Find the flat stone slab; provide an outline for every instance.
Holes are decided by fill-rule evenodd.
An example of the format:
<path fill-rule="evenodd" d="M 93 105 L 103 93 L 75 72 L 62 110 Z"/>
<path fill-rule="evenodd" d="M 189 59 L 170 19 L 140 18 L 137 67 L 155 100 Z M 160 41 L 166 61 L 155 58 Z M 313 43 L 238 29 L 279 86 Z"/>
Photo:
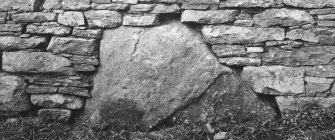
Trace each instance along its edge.
<path fill-rule="evenodd" d="M 59 108 L 76 109 L 80 109 L 83 107 L 84 103 L 84 99 L 74 96 L 69 95 L 55 94 L 32 94 L 31 97 L 31 102 L 35 105 L 50 108 Z"/>

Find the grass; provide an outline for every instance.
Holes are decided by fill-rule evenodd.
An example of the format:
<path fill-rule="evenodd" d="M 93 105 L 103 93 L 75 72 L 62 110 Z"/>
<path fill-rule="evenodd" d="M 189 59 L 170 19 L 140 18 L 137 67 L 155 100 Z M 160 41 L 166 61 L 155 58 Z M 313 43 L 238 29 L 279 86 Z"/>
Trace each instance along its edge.
<path fill-rule="evenodd" d="M 294 112 L 294 115 L 285 114 L 282 118 L 274 121 L 262 122 L 255 119 L 252 115 L 240 113 L 238 116 L 230 115 L 226 116 L 225 118 L 214 123 L 212 125 L 216 132 L 212 134 L 200 130 L 195 124 L 180 124 L 157 131 L 153 132 L 141 132 L 140 126 L 136 125 L 124 124 L 117 121 L 112 121 L 100 124 L 99 125 L 86 123 L 76 124 L 64 124 L 56 122 L 48 123 L 43 123 L 29 119 L 3 119 L 5 118 L 0 119 L 0 139 L 5 140 L 65 140 L 69 139 L 74 140 L 126 140 L 130 139 L 139 140 L 191 140 L 211 140 L 216 133 L 221 132 L 228 132 L 228 136 L 227 139 L 238 140 L 335 140 L 335 112 L 332 112 L 312 107 L 308 109 L 300 112 Z"/>

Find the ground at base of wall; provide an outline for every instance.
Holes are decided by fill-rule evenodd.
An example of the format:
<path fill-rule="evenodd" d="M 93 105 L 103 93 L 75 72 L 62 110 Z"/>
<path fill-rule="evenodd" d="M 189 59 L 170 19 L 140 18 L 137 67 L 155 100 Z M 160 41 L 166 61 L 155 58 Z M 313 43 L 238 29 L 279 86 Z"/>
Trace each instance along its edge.
<path fill-rule="evenodd" d="M 0 121 L 0 139 L 9 140 L 30 139 L 34 140 L 47 139 L 69 139 L 92 140 L 102 140 L 106 139 L 111 140 L 167 140 L 187 140 L 191 139 L 208 140 L 275 140 L 330 140 L 335 139 L 335 114 L 318 108 L 311 108 L 300 112 L 296 112 L 295 115 L 287 116 L 284 114 L 282 119 L 263 123 L 253 119 L 249 114 L 241 114 L 238 116 L 228 116 L 224 119 L 208 125 L 208 131 L 200 131 L 192 124 L 182 124 L 152 132 L 141 132 L 141 128 L 136 125 L 123 124 L 117 121 L 113 121 L 97 125 L 95 124 L 87 124 L 83 123 L 77 124 L 64 124 L 55 122 L 49 123 L 43 123 L 36 121 L 33 119 L 6 119 L 2 118 Z"/>

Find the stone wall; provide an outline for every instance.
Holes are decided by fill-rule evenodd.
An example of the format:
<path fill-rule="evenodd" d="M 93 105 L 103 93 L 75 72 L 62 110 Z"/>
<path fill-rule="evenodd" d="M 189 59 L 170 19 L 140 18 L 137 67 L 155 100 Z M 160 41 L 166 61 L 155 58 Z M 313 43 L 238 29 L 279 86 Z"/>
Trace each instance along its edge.
<path fill-rule="evenodd" d="M 130 120 L 143 121 L 147 127 L 152 128 L 170 117 L 209 122 L 227 110 L 222 108 L 237 107 L 246 111 L 252 110 L 264 119 L 271 119 L 278 115 L 273 111 L 277 108 L 283 113 L 301 109 L 309 105 L 317 105 L 323 108 L 328 108 L 335 104 L 334 70 L 335 46 L 335 1 L 330 0 L 181 0 L 0 0 L 0 48 L 1 52 L 0 95 L 0 115 L 13 116 L 38 109 L 38 115 L 46 119 L 54 119 L 68 121 L 73 111 L 84 109 L 84 113 L 92 120 L 100 120 L 106 118 L 129 118 Z M 270 98 L 271 105 L 264 104 L 262 97 Z"/>

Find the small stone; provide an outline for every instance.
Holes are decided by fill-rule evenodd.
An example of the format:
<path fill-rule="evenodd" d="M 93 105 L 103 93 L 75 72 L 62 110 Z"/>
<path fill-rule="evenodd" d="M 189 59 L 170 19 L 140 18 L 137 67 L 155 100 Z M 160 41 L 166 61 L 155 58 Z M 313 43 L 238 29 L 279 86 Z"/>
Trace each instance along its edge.
<path fill-rule="evenodd" d="M 70 118 L 72 113 L 71 110 L 65 109 L 41 109 L 39 110 L 38 111 L 38 117 L 42 119 L 42 120 L 47 122 L 51 121 L 64 122 L 68 122 Z"/>
<path fill-rule="evenodd" d="M 95 39 L 74 38 L 71 37 L 52 37 L 50 42 L 47 48 L 47 50 L 51 51 L 58 54 L 61 53 L 69 54 L 86 55 L 91 55 L 96 52 L 97 43 Z"/>
<path fill-rule="evenodd" d="M 122 3 L 133 4 L 137 4 L 138 2 L 138 0 L 112 0 L 112 2 L 117 3 Z"/>
<path fill-rule="evenodd" d="M 276 25 L 281 26 L 298 26 L 306 24 L 313 23 L 314 21 L 313 17 L 307 12 L 302 10 L 294 10 L 283 8 L 281 9 L 270 9 L 263 12 L 259 14 L 254 15 L 253 20 L 255 25 L 258 25 L 263 27 L 276 26 Z"/>
<path fill-rule="evenodd" d="M 310 12 L 310 14 L 315 15 L 322 15 L 331 14 L 335 14 L 335 8 L 324 8 L 322 9 L 312 9 Z"/>
<path fill-rule="evenodd" d="M 77 95 L 75 96 L 89 97 L 91 96 L 88 90 L 83 88 L 71 87 L 61 87 L 58 89 L 58 93 L 62 94 Z"/>
<path fill-rule="evenodd" d="M 82 65 L 74 65 L 74 67 L 75 71 L 80 72 L 89 72 L 96 71 L 96 68 L 94 66 L 85 64 L 80 64 Z"/>
<path fill-rule="evenodd" d="M 335 70 L 335 65 L 321 65 L 319 66 L 310 66 L 306 67 L 306 75 L 308 76 L 317 77 L 324 78 L 331 77 L 335 77 L 335 73 L 334 68 Z"/>
<path fill-rule="evenodd" d="M 152 10 L 156 5 L 152 4 L 135 4 L 137 5 L 132 5 L 130 6 L 130 10 L 127 12 L 132 13 L 139 13 L 148 12 Z"/>
<path fill-rule="evenodd" d="M 72 64 L 80 64 L 95 65 L 99 65 L 99 60 L 94 56 L 84 56 L 74 55 L 70 58 L 68 59 L 70 59 Z"/>
<path fill-rule="evenodd" d="M 62 5 L 62 3 L 60 3 L 64 0 L 45 0 L 43 6 L 44 9 L 47 10 L 56 10 L 61 9 Z"/>
<path fill-rule="evenodd" d="M 13 72 L 35 73 L 70 73 L 72 69 L 68 67 L 71 66 L 71 62 L 67 59 L 59 56 L 53 55 L 51 53 L 47 52 L 35 52 L 19 51 L 17 52 L 3 52 L 2 59 L 2 68 L 4 71 Z"/>
<path fill-rule="evenodd" d="M 261 59 L 248 58 L 240 57 L 231 57 L 229 58 L 220 58 L 219 61 L 220 63 L 225 64 L 229 66 L 260 66 L 261 64 Z"/>
<path fill-rule="evenodd" d="M 150 14 L 142 15 L 136 15 L 133 14 L 129 15 L 125 15 L 123 19 L 123 25 L 130 26 L 151 26 L 158 25 L 159 23 L 159 19 L 158 15 L 151 15 L 153 14 L 149 15 Z"/>
<path fill-rule="evenodd" d="M 158 14 L 163 13 L 179 13 L 180 9 L 180 7 L 176 4 L 169 5 L 163 4 L 157 4 L 150 13 Z"/>
<path fill-rule="evenodd" d="M 93 3 L 104 4 L 111 3 L 111 0 L 92 0 Z"/>
<path fill-rule="evenodd" d="M 221 43 L 233 44 L 237 43 L 239 44 L 244 43 L 242 44 L 256 43 L 273 40 L 284 40 L 285 38 L 285 33 L 284 29 L 276 28 L 262 28 L 248 27 L 232 26 L 222 25 L 219 25 L 215 26 L 204 26 L 202 29 L 203 36 L 205 41 L 211 44 L 223 44 Z"/>
<path fill-rule="evenodd" d="M 317 25 L 321 27 L 335 27 L 335 21 L 317 21 Z"/>
<path fill-rule="evenodd" d="M 57 17 L 58 16 L 54 13 L 46 13 L 38 12 L 34 12 L 32 13 L 28 13 L 14 14 L 11 16 L 13 20 L 14 21 L 19 23 L 23 23 L 38 22 L 49 22 L 56 21 Z"/>
<path fill-rule="evenodd" d="M 229 57 L 238 56 L 242 56 L 246 55 L 245 47 L 240 45 L 213 45 L 212 48 L 213 52 L 219 57 Z"/>
<path fill-rule="evenodd" d="M 87 18 L 87 21 L 90 28 L 98 27 L 103 28 L 114 28 L 120 26 L 122 23 L 122 15 L 118 12 L 114 11 L 102 10 L 98 10 L 94 11 L 89 11 L 84 13 L 86 18 Z"/>
<path fill-rule="evenodd" d="M 181 17 L 181 21 L 184 22 L 192 22 L 204 24 L 218 24 L 223 23 L 230 22 L 234 21 L 236 16 L 237 16 L 238 12 L 237 10 L 218 10 L 202 11 L 190 10 L 186 10 L 182 13 Z"/>
<path fill-rule="evenodd" d="M 85 21 L 83 13 L 79 12 L 75 12 L 70 11 L 66 12 L 65 12 L 58 15 L 58 22 L 61 24 L 71 26 L 83 26 L 85 25 Z"/>
<path fill-rule="evenodd" d="M 26 111 L 30 109 L 31 105 L 29 98 L 25 93 L 24 88 L 26 87 L 26 83 L 25 83 L 23 78 L 18 76 L 10 75 L 4 73 L 0 73 L 0 115 L 11 116 L 16 115 L 21 112 Z"/>
<path fill-rule="evenodd" d="M 89 9 L 91 1 L 92 0 L 63 0 L 62 3 L 62 9 L 65 10 L 85 10 Z"/>
<path fill-rule="evenodd" d="M 264 48 L 260 47 L 247 47 L 247 51 L 245 52 L 250 53 L 263 53 L 264 52 Z"/>
<path fill-rule="evenodd" d="M 281 5 L 282 3 L 282 1 L 281 0 L 277 1 L 279 0 L 226 0 L 221 2 L 219 7 L 221 8 L 230 7 L 240 7 L 244 8 L 257 7 L 264 7 L 262 8 L 271 7 L 277 7 Z"/>
<path fill-rule="evenodd" d="M 102 37 L 102 33 L 101 29 L 97 29 L 93 30 L 94 29 L 88 30 L 86 30 L 74 29 L 72 34 L 77 37 L 87 38 L 94 39 L 100 39 Z"/>
<path fill-rule="evenodd" d="M 33 85 L 29 85 L 28 87 L 27 85 L 26 92 L 26 93 L 33 94 L 41 94 L 56 93 L 58 90 L 58 88 L 49 86 L 45 86 Z"/>
<path fill-rule="evenodd" d="M 215 130 L 211 125 L 210 123 L 206 123 L 205 125 L 208 132 L 210 133 L 214 133 L 215 131 Z"/>
<path fill-rule="evenodd" d="M 228 133 L 226 132 L 220 132 L 214 135 L 214 140 L 224 140 L 227 136 Z"/>
<path fill-rule="evenodd" d="M 279 108 L 282 113 L 289 113 L 293 111 L 301 111 L 305 109 L 309 109 L 305 107 L 310 107 L 311 105 L 326 109 L 331 107 L 335 105 L 335 97 L 323 98 L 325 97 L 304 97 L 296 98 L 290 97 L 278 96 L 276 97 L 275 97 Z"/>
<path fill-rule="evenodd" d="M 181 9 L 192 10 L 206 10 L 210 8 L 210 5 L 204 4 L 183 4 L 181 8 Z"/>
<path fill-rule="evenodd" d="M 35 48 L 41 45 L 44 45 L 47 41 L 48 40 L 44 37 L 38 37 L 36 36 L 28 38 L 23 38 L 11 36 L 0 36 L 0 50 L 11 50 L 26 49 Z"/>
<path fill-rule="evenodd" d="M 61 108 L 76 109 L 80 109 L 83 107 L 84 101 L 83 99 L 75 96 L 58 94 L 32 94 L 31 97 L 31 102 L 35 105 L 50 108 Z"/>
<path fill-rule="evenodd" d="M 253 20 L 236 20 L 234 23 L 235 26 L 244 26 L 249 27 L 253 26 Z"/>
<path fill-rule="evenodd" d="M 8 13 L 4 12 L 0 12 L 0 23 L 5 23 L 6 22 Z M 1 29 L 1 28 L 0 27 L 0 29 Z"/>
<path fill-rule="evenodd" d="M 40 26 L 31 24 L 27 26 L 27 30 L 26 31 L 27 33 L 38 34 L 50 34 L 60 36 L 69 35 L 71 30 L 71 28 L 63 26 Z"/>
<path fill-rule="evenodd" d="M 92 6 L 92 9 L 103 10 L 124 10 L 128 9 L 129 5 L 127 4 L 116 3 L 113 3 L 109 4 L 100 4 Z"/>
<path fill-rule="evenodd" d="M 335 14 L 329 14 L 325 15 L 318 15 L 318 20 L 334 20 L 335 18 Z"/>
<path fill-rule="evenodd" d="M 0 24 L 0 32 L 21 32 L 23 28 L 22 25 L 18 24 Z"/>
<path fill-rule="evenodd" d="M 259 67 L 244 67 L 241 75 L 244 81 L 248 82 L 251 87 L 252 87 L 254 92 L 263 94 L 278 95 L 296 95 L 304 93 L 305 89 L 304 84 L 304 73 L 305 73 L 304 69 L 300 68 L 296 68 L 280 66 L 263 66 Z"/>

